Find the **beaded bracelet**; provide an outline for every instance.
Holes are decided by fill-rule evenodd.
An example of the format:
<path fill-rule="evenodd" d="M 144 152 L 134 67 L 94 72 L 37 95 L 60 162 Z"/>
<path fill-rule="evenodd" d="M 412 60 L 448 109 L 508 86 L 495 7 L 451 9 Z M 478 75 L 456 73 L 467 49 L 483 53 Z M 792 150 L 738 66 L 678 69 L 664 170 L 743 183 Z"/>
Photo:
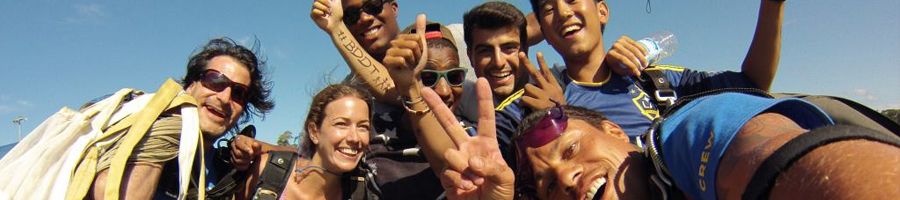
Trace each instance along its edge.
<path fill-rule="evenodd" d="M 409 112 L 417 115 L 424 114 L 430 111 L 430 109 L 427 105 L 424 110 L 415 110 L 410 107 L 414 104 L 419 103 L 424 101 L 424 98 L 420 96 L 419 98 L 418 98 L 414 101 L 409 101 L 402 97 L 398 97 L 398 98 L 402 103 L 404 108 Z"/>

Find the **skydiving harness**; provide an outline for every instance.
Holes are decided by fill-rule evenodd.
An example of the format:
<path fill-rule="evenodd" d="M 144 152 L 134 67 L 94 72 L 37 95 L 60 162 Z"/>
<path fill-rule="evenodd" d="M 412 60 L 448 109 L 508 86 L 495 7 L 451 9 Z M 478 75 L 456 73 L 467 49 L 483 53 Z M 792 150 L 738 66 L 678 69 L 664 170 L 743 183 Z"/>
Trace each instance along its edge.
<path fill-rule="evenodd" d="M 680 108 L 693 100 L 702 97 L 725 93 L 740 93 L 769 98 L 774 98 L 766 92 L 762 90 L 754 88 L 729 88 L 725 89 L 716 89 L 685 96 L 679 99 L 671 101 L 667 99 L 664 101 L 657 101 L 657 103 L 666 103 L 665 108 L 659 117 L 654 120 L 649 128 L 638 142 L 638 146 L 642 148 L 645 157 L 650 159 L 653 169 L 650 177 L 652 182 L 659 190 L 663 200 L 673 199 L 678 200 L 685 199 L 683 192 L 676 186 L 668 169 L 663 161 L 661 137 L 659 131 L 666 118 Z M 674 99 L 674 90 L 672 96 Z"/>
<path fill-rule="evenodd" d="M 779 175 L 786 170 L 795 162 L 814 149 L 831 143 L 848 140 L 860 139 L 879 142 L 900 147 L 900 129 L 897 124 L 889 121 L 883 116 L 872 110 L 855 102 L 838 97 L 818 96 L 838 100 L 839 104 L 845 106 L 877 123 L 876 126 L 865 125 L 850 123 L 821 127 L 796 137 L 780 147 L 761 163 L 754 173 L 743 194 L 741 199 L 768 199 L 770 191 Z M 691 101 L 702 97 L 726 93 L 740 93 L 767 98 L 775 98 L 766 91 L 754 88 L 724 88 L 706 91 L 677 98 L 673 90 L 670 96 L 668 91 L 654 92 L 655 100 L 661 111 L 660 116 L 652 122 L 651 126 L 637 143 L 643 150 L 644 155 L 651 160 L 653 167 L 651 181 L 660 190 L 663 199 L 685 199 L 684 195 L 673 182 L 671 174 L 663 161 L 660 131 L 661 126 L 667 117 Z M 667 82 L 664 77 L 650 78 L 657 87 Z M 830 117 L 836 115 L 844 115 L 844 113 L 825 113 Z M 873 128 L 885 128 L 888 132 L 874 130 Z M 663 85 L 664 90 L 671 90 L 671 89 Z M 651 73 L 643 73 L 652 77 Z"/>

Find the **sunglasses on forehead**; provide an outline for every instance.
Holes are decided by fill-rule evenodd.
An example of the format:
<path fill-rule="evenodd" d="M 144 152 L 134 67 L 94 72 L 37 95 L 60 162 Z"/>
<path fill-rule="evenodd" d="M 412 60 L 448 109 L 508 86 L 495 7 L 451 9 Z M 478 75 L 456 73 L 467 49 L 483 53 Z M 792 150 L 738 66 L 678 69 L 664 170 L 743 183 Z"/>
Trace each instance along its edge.
<path fill-rule="evenodd" d="M 349 26 L 357 23 L 361 17 L 362 12 L 366 13 L 373 16 L 378 15 L 383 11 L 383 4 L 394 1 L 392 0 L 363 0 L 362 7 L 346 8 L 345 7 L 343 19 L 344 24 Z"/>
<path fill-rule="evenodd" d="M 566 128 L 567 128 L 568 118 L 565 114 L 561 105 L 555 102 L 556 106 L 548 110 L 546 115 L 535 125 L 525 131 L 520 137 L 516 139 L 516 143 L 523 151 L 526 147 L 531 148 L 537 148 L 543 146 L 560 137 Z"/>
<path fill-rule="evenodd" d="M 466 68 L 453 68 L 455 69 L 443 70 L 431 70 L 425 69 L 421 71 L 419 77 L 425 87 L 434 87 L 442 77 L 448 82 L 450 86 L 461 86 L 465 80 L 465 77 L 467 70 Z"/>
<path fill-rule="evenodd" d="M 568 119 L 561 105 L 554 101 L 555 106 L 547 111 L 546 115 L 535 125 L 525 131 L 522 135 L 515 139 L 517 164 L 516 175 L 516 186 L 517 194 L 520 195 L 520 199 L 535 199 L 536 191 L 534 187 L 534 181 L 526 152 L 526 148 L 537 148 L 545 145 L 560 137 L 567 127 L 568 123 Z"/>
<path fill-rule="evenodd" d="M 230 87 L 231 89 L 231 100 L 240 103 L 244 103 L 248 94 L 249 90 L 247 86 L 234 82 L 220 72 L 212 69 L 207 69 L 202 75 L 200 81 L 203 86 L 207 88 L 216 92 L 220 92 Z"/>

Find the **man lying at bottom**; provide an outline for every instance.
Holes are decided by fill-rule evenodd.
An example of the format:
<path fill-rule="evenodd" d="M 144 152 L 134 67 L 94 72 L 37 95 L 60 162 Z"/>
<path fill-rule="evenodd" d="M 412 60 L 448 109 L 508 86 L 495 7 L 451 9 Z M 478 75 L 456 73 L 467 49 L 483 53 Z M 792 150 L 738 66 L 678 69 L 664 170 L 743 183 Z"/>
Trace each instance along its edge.
<path fill-rule="evenodd" d="M 858 127 L 834 126 L 830 119 L 815 106 L 798 99 L 773 99 L 744 94 L 724 93 L 697 98 L 669 115 L 638 145 L 632 144 L 619 126 L 596 112 L 581 108 L 564 106 L 536 112 L 525 118 L 514 139 L 519 171 L 514 174 L 499 157 L 492 126 L 493 114 L 486 109 L 480 109 L 479 135 L 470 137 L 447 122 L 444 129 L 458 148 L 446 152 L 442 158 L 449 166 L 439 174 L 450 198 L 512 199 L 514 195 L 525 198 L 552 199 L 681 199 L 685 197 L 692 199 L 794 199 L 801 198 L 824 199 L 876 199 L 900 195 L 900 168 L 900 139 Z M 441 121 L 447 121 L 449 110 L 444 108 L 434 93 L 425 87 L 423 91 L 426 101 Z M 488 102 L 485 80 L 478 80 L 479 107 Z"/>

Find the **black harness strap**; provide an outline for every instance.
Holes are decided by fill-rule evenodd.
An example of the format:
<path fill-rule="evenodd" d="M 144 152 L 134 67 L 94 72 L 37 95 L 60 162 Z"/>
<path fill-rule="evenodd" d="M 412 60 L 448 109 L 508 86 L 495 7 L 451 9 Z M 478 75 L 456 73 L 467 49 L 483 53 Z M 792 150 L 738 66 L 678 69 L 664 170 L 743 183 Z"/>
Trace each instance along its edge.
<path fill-rule="evenodd" d="M 841 141 L 861 139 L 885 143 L 900 147 L 900 139 L 865 128 L 853 126 L 841 125 L 830 126 L 822 127 L 801 135 L 789 141 L 777 150 L 760 165 L 749 182 L 741 198 L 746 200 L 757 199 L 768 199 L 770 191 L 774 185 L 777 178 L 781 173 L 791 167 L 791 165 L 806 154 L 819 147 L 832 143 Z"/>
<path fill-rule="evenodd" d="M 644 79 L 639 81 L 645 91 L 650 93 L 647 95 L 651 95 L 658 109 L 662 111 L 674 104 L 678 97 L 676 91 L 671 87 L 671 83 L 665 75 L 662 70 L 653 68 L 649 68 L 642 71 L 641 79 Z"/>
<path fill-rule="evenodd" d="M 294 159 L 298 157 L 295 152 L 285 151 L 274 151 L 269 153 L 270 157 L 262 173 L 259 178 L 256 191 L 254 192 L 253 199 L 257 200 L 275 200 L 279 198 L 285 187 L 286 183 L 289 178 L 294 163 Z"/>

